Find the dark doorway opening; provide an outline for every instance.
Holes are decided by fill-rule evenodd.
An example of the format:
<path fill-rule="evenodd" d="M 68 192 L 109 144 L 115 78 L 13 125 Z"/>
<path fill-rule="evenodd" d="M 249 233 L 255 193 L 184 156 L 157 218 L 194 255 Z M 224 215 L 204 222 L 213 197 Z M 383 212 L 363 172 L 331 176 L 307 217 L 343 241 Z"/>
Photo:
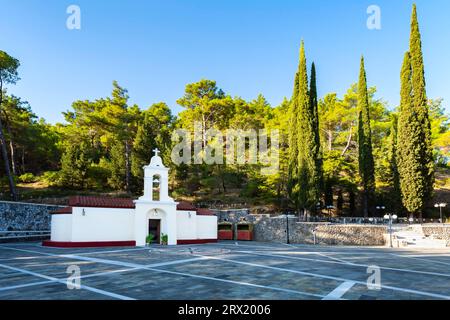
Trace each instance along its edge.
<path fill-rule="evenodd" d="M 154 243 L 160 243 L 160 220 L 150 219 L 149 222 L 149 228 L 148 233 L 153 235 Z"/>

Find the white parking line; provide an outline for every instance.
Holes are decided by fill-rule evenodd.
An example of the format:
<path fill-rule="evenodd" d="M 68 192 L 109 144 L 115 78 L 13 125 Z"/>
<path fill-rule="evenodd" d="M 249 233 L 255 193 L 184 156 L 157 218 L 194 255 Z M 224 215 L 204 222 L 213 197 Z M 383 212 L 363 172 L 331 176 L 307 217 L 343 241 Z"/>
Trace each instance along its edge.
<path fill-rule="evenodd" d="M 450 263 L 443 262 L 439 261 L 431 260 L 414 256 L 403 255 L 391 254 L 392 255 L 398 257 L 406 258 L 411 259 L 427 262 L 433 264 L 433 265 L 438 264 L 449 266 L 450 264 Z"/>
<path fill-rule="evenodd" d="M 351 262 L 347 261 L 343 262 L 326 260 L 307 258 L 287 256 L 280 254 L 275 254 L 265 253 L 257 252 L 259 253 L 248 251 L 234 251 L 237 252 L 244 253 L 253 255 L 266 256 L 288 259 L 309 261 L 323 263 L 334 264 L 338 264 L 350 266 L 361 267 L 367 268 L 369 265 L 362 264 L 358 264 Z M 438 273 L 435 272 L 421 271 L 400 268 L 386 267 L 380 266 L 380 270 L 387 270 L 403 272 L 409 273 L 429 275 L 444 277 L 450 277 L 450 274 Z"/>
<path fill-rule="evenodd" d="M 270 266 L 253 263 L 244 262 L 235 260 L 216 257 L 209 257 L 209 259 L 225 261 L 232 263 L 256 267 L 269 269 L 284 272 L 286 272 L 319 278 L 332 280 L 344 282 L 354 282 L 357 284 L 367 285 L 366 282 L 359 281 L 343 278 L 314 273 L 295 270 Z M 440 299 L 450 300 L 450 296 L 443 295 L 426 292 L 418 290 L 402 288 L 391 286 L 382 285 L 381 287 L 387 289 L 415 294 L 420 295 L 427 296 Z M 327 261 L 333 263 L 338 263 L 340 262 Z"/>
<path fill-rule="evenodd" d="M 0 264 L 0 267 L 26 274 L 52 281 L 64 284 L 68 283 L 65 281 L 67 280 L 63 280 L 49 276 L 34 272 L 18 268 Z M 104 295 L 114 298 L 122 300 L 135 300 L 135 299 L 122 295 L 91 287 L 90 286 L 80 285 L 81 288 L 86 290 Z"/>
<path fill-rule="evenodd" d="M 346 281 L 340 285 L 322 299 L 323 300 L 340 300 L 345 293 L 352 288 L 355 284 L 355 282 L 351 281 Z"/>
<path fill-rule="evenodd" d="M 149 265 L 148 266 L 144 265 L 117 261 L 113 260 L 103 259 L 73 255 L 58 255 L 45 253 L 45 255 L 60 257 L 69 257 L 85 261 L 89 261 L 111 265 L 128 267 L 132 269 L 124 270 L 125 271 L 129 271 L 133 269 L 147 270 L 189 277 L 219 282 L 229 283 L 272 290 L 319 298 L 323 298 L 325 296 L 301 291 L 293 290 L 270 286 L 259 285 L 246 282 L 242 282 L 205 276 L 196 275 L 192 274 L 159 269 L 157 267 L 172 265 L 189 262 L 202 260 L 211 258 L 207 256 L 196 256 L 195 258 L 172 261 Z M 52 278 L 53 281 L 57 282 L 66 281 L 57 278 Z M 10 248 L 8 249 L 24 251 L 24 249 Z M 95 277 L 93 273 L 90 277 Z M 44 276 L 50 278 L 50 277 Z"/>

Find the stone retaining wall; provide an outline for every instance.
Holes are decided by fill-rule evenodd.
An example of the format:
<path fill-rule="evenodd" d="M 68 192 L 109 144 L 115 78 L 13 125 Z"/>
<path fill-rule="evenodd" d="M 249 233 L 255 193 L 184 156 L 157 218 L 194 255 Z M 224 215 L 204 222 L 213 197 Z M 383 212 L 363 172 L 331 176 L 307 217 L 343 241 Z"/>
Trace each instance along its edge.
<path fill-rule="evenodd" d="M 428 237 L 432 236 L 436 239 L 445 240 L 447 241 L 447 246 L 450 246 L 450 226 L 449 224 L 446 224 L 442 225 L 432 225 L 426 226 L 428 225 L 423 225 L 422 228 L 424 235 Z"/>
<path fill-rule="evenodd" d="M 300 222 L 295 218 L 289 218 L 289 242 L 295 244 L 314 244 L 314 231 L 315 229 L 316 244 L 329 245 L 367 246 L 383 246 L 385 242 L 383 235 L 387 233 L 387 227 L 381 226 L 331 224 L 327 223 L 310 223 Z M 286 234 L 286 217 L 280 218 L 269 218 L 262 219 L 256 224 L 254 229 L 255 233 L 255 240 L 260 241 L 277 242 L 281 242 L 285 243 L 287 239 Z"/>
<path fill-rule="evenodd" d="M 0 231 L 41 231 L 50 230 L 50 225 L 51 217 L 49 213 L 50 212 L 62 207 L 63 206 L 37 204 L 16 202 L 0 201 Z"/>

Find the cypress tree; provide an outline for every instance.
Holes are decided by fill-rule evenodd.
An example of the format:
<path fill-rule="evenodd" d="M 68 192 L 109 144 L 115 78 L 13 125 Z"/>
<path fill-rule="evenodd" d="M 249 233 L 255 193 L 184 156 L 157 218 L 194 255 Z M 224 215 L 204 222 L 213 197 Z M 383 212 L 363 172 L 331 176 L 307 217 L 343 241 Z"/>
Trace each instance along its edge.
<path fill-rule="evenodd" d="M 425 185 L 423 200 L 425 202 L 431 198 L 433 192 L 434 178 L 434 165 L 431 135 L 431 126 L 429 118 L 426 91 L 426 86 L 421 38 L 417 15 L 416 5 L 413 5 L 411 24 L 410 47 L 410 57 L 412 73 L 411 79 L 412 83 L 412 101 L 413 107 L 418 116 L 421 130 L 421 140 L 418 146 L 421 157 L 422 169 L 421 169 Z"/>
<path fill-rule="evenodd" d="M 427 193 L 427 180 L 423 173 L 423 160 L 422 156 L 423 144 L 423 131 L 421 117 L 415 108 L 413 101 L 412 68 L 410 55 L 407 51 L 405 55 L 401 72 L 401 102 L 398 122 L 397 145 L 397 167 L 399 172 L 402 201 L 403 206 L 412 214 L 419 214 L 424 206 Z"/>
<path fill-rule="evenodd" d="M 372 202 L 374 197 L 375 189 L 374 166 L 374 160 L 372 150 L 371 132 L 370 121 L 369 104 L 366 75 L 364 64 L 364 57 L 361 58 L 360 73 L 358 87 L 358 110 L 359 114 L 358 129 L 358 137 L 359 173 L 361 178 L 363 190 L 363 212 L 365 217 L 369 216 L 370 207 L 373 203 Z"/>
<path fill-rule="evenodd" d="M 294 203 L 296 209 L 298 209 L 298 192 L 297 188 L 298 168 L 298 134 L 297 125 L 298 109 L 297 105 L 298 85 L 299 73 L 297 72 L 295 76 L 294 89 L 292 97 L 290 102 L 289 113 L 289 123 L 288 142 L 289 146 L 288 161 L 288 179 L 287 188 L 288 194 L 290 198 Z"/>
<path fill-rule="evenodd" d="M 389 138 L 388 155 L 389 166 L 387 174 L 389 180 L 393 187 L 392 192 L 393 208 L 398 214 L 403 208 L 401 202 L 401 195 L 400 180 L 398 168 L 397 153 L 398 119 L 397 115 L 393 114 L 391 122 L 391 126 Z"/>
<path fill-rule="evenodd" d="M 319 202 L 324 188 L 323 173 L 323 162 L 321 146 L 320 139 L 319 124 L 318 105 L 317 88 L 316 79 L 316 70 L 314 62 L 312 63 L 311 72 L 310 87 L 309 91 L 310 99 L 310 105 L 313 124 L 312 126 L 313 142 L 313 146 L 311 152 L 313 156 L 315 161 L 314 166 L 313 186 L 315 194 L 313 194 L 313 200 L 316 204 Z"/>
<path fill-rule="evenodd" d="M 307 215 L 307 211 L 314 208 L 317 200 L 318 193 L 315 182 L 316 174 L 316 160 L 314 152 L 315 148 L 314 123 L 314 117 L 310 103 L 310 97 L 308 87 L 307 65 L 304 47 L 304 43 L 302 41 L 300 56 L 298 93 L 297 97 L 298 111 L 297 117 L 298 137 L 298 183 L 299 193 L 298 200 L 300 209 Z"/>

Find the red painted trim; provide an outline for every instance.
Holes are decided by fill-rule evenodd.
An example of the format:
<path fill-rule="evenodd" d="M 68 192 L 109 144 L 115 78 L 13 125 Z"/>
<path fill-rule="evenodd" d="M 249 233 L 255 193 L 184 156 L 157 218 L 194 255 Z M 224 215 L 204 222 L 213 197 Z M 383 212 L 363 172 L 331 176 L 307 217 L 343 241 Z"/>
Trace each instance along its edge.
<path fill-rule="evenodd" d="M 219 241 L 216 239 L 193 239 L 191 240 L 177 240 L 177 244 L 179 245 L 194 244 L 200 244 L 211 243 L 215 243 Z"/>
<path fill-rule="evenodd" d="M 53 241 L 49 240 L 47 241 L 43 241 L 42 245 L 45 246 L 51 247 L 68 248 L 73 248 L 94 247 L 106 247 L 129 246 L 136 246 L 136 241 L 109 241 L 87 242 L 65 242 Z"/>
<path fill-rule="evenodd" d="M 231 230 L 218 230 L 218 239 L 221 240 L 233 240 L 233 231 Z"/>
<path fill-rule="evenodd" d="M 238 230 L 237 233 L 237 240 L 250 241 L 254 240 L 253 239 L 253 235 L 252 232 L 245 230 Z"/>

